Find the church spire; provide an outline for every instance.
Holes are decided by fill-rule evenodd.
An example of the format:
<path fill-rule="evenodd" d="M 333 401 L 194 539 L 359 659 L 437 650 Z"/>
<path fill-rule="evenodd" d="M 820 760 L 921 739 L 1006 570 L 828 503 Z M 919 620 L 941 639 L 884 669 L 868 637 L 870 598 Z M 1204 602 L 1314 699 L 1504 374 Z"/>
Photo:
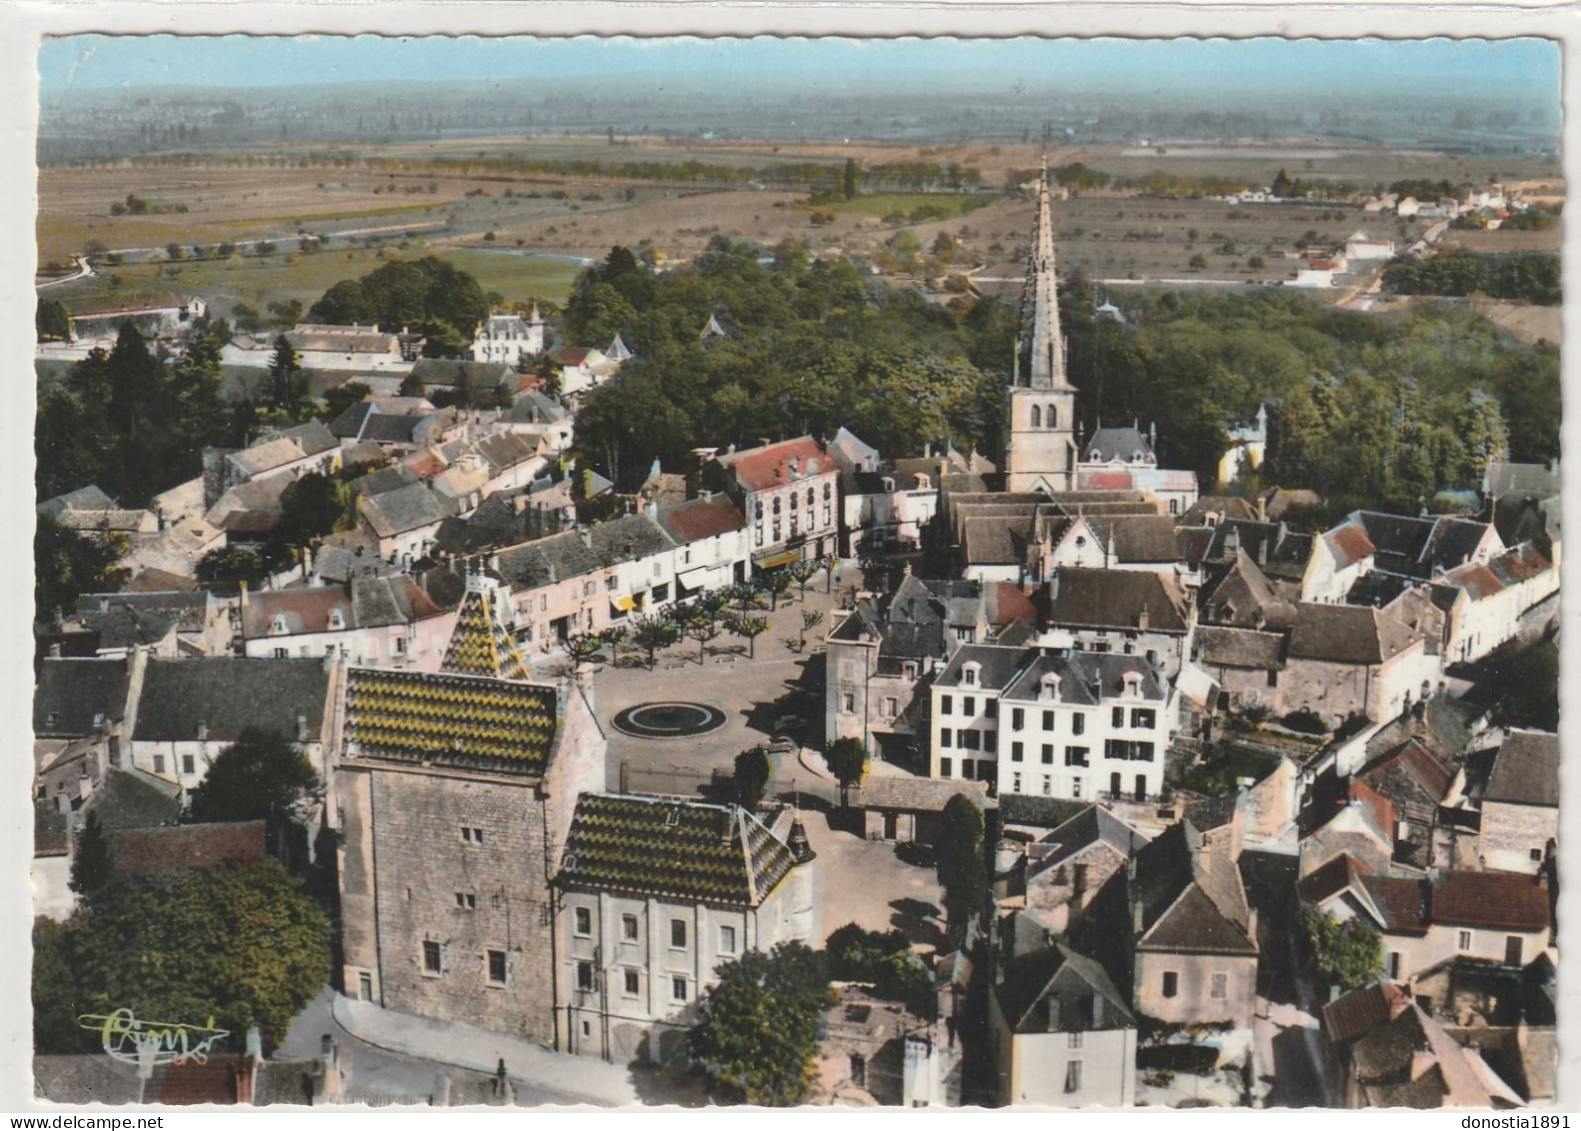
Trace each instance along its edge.
<path fill-rule="evenodd" d="M 1035 192 L 1037 209 L 1027 274 L 1022 297 L 1023 347 L 1026 351 L 1026 364 L 1020 368 L 1027 386 L 1034 388 L 1069 389 L 1065 369 L 1064 344 L 1059 322 L 1053 226 L 1051 216 L 1047 157 L 1044 153 Z"/>

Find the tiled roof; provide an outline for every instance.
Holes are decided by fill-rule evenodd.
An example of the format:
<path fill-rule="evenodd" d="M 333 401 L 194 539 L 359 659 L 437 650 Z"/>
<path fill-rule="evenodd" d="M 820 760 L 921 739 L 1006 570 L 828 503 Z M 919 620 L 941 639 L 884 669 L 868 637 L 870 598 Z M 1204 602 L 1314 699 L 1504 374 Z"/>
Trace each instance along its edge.
<path fill-rule="evenodd" d="M 186 871 L 239 866 L 262 861 L 266 856 L 266 821 L 260 820 L 247 822 L 179 825 L 125 829 L 114 832 L 112 839 L 115 868 L 120 873 L 134 876 L 167 875 Z"/>
<path fill-rule="evenodd" d="M 1281 633 L 1259 631 L 1248 629 L 1203 625 L 1198 628 L 1196 645 L 1199 661 L 1205 665 L 1273 671 L 1282 670 L 1283 664 L 1284 637 Z"/>
<path fill-rule="evenodd" d="M 421 358 L 413 366 L 411 375 L 425 385 L 449 387 L 458 386 L 465 381 L 470 383 L 473 388 L 481 390 L 495 388 L 505 384 L 513 374 L 511 366 L 503 362 L 487 362 L 447 359 Z"/>
<path fill-rule="evenodd" d="M 443 671 L 511 680 L 525 680 L 529 678 L 528 666 L 507 627 L 499 617 L 499 602 L 487 588 L 469 587 L 461 605 L 442 665 Z"/>
<path fill-rule="evenodd" d="M 447 516 L 449 511 L 442 500 L 424 483 L 415 483 L 365 500 L 362 509 L 362 514 L 374 531 L 383 538 L 437 524 Z"/>
<path fill-rule="evenodd" d="M 1146 614 L 1148 631 L 1185 633 L 1185 599 L 1178 587 L 1149 570 L 1127 570 L 1059 568 L 1050 582 L 1050 619 L 1054 624 L 1064 626 L 1138 629 L 1142 613 Z"/>
<path fill-rule="evenodd" d="M 1559 800 L 1559 772 L 1560 750 L 1557 733 L 1517 730 L 1509 733 L 1500 748 L 1482 800 L 1485 805 L 1490 802 L 1552 807 L 1557 807 Z"/>
<path fill-rule="evenodd" d="M 1204 525 L 1209 514 L 1216 514 L 1225 519 L 1253 520 L 1257 517 L 1255 507 L 1246 499 L 1236 496 L 1201 496 L 1180 518 L 1179 523 L 1183 526 L 1193 526 Z"/>
<path fill-rule="evenodd" d="M 351 439 L 360 437 L 365 423 L 374 410 L 374 404 L 369 400 L 363 400 L 348 407 L 327 426 L 334 436 L 343 439 Z"/>
<path fill-rule="evenodd" d="M 1029 857 L 1028 878 L 1055 867 L 1091 846 L 1102 842 L 1126 859 L 1147 843 L 1147 839 L 1108 810 L 1096 805 L 1089 805 L 1086 809 L 1062 824 L 1039 842 L 1035 854 Z"/>
<path fill-rule="evenodd" d="M 555 688 L 543 685 L 454 674 L 357 668 L 349 670 L 346 698 L 346 735 L 348 755 L 480 765 L 539 776 L 546 771 L 558 731 L 558 703 Z"/>
<path fill-rule="evenodd" d="M 97 814 L 101 825 L 107 830 L 137 828 L 173 824 L 182 812 L 182 786 L 132 767 L 113 770 L 88 801 L 87 807 Z"/>
<path fill-rule="evenodd" d="M 994 645 L 964 644 L 954 653 L 945 669 L 935 679 L 936 686 L 947 688 L 963 686 L 960 682 L 963 665 L 970 662 L 980 665 L 975 687 L 979 689 L 1003 689 L 1023 666 L 1034 658 L 1035 653 L 1024 648 L 1003 647 Z"/>
<path fill-rule="evenodd" d="M 1437 584 L 1463 589 L 1472 601 L 1483 600 L 1530 579 L 1551 568 L 1553 563 L 1531 542 L 1525 542 L 1494 557 L 1485 563 L 1468 563 L 1450 570 L 1438 579 Z"/>
<path fill-rule="evenodd" d="M 1139 455 L 1145 460 L 1153 458 L 1154 454 L 1146 436 L 1135 426 L 1099 428 L 1082 448 L 1081 457 L 1083 462 L 1109 462 L 1117 460 L 1128 464 Z"/>
<path fill-rule="evenodd" d="M 1431 923 L 1428 907 L 1429 895 L 1427 881 L 1374 875 L 1362 875 L 1359 881 L 1373 903 L 1384 916 L 1383 928 L 1387 931 L 1404 934 L 1424 935 Z"/>
<path fill-rule="evenodd" d="M 1128 1003 L 1098 962 L 1060 943 L 1008 960 L 1002 981 L 995 989 L 1004 1016 L 1013 1032 L 1028 1033 L 1069 1032 L 1132 1028 L 1135 1023 Z M 1103 1002 L 1102 1010 L 1094 1007 L 1097 998 Z"/>
<path fill-rule="evenodd" d="M 1016 825 L 1051 829 L 1058 828 L 1092 803 L 1086 802 L 1025 794 L 1006 794 L 999 799 L 1000 821 L 1003 826 Z"/>
<path fill-rule="evenodd" d="M 1290 658 L 1351 665 L 1377 665 L 1409 649 L 1419 638 L 1394 617 L 1375 608 L 1302 602 L 1297 607 L 1296 619 L 1290 638 L 1288 653 Z"/>
<path fill-rule="evenodd" d="M 234 742 L 247 726 L 270 730 L 295 739 L 298 717 L 305 718 L 309 741 L 319 741 L 331 673 L 322 660 L 303 658 L 272 659 L 237 657 L 173 660 L 151 659 L 147 662 L 133 738 L 138 741 L 191 741 L 197 738 L 199 722 L 206 725 L 210 742 Z"/>
<path fill-rule="evenodd" d="M 177 630 L 181 632 L 201 632 L 206 628 L 209 613 L 217 604 L 211 594 L 201 588 L 176 590 L 125 592 L 114 594 L 84 594 L 78 599 L 77 616 L 82 617 L 107 610 L 111 604 L 120 604 L 137 610 L 170 614 L 177 618 Z"/>
<path fill-rule="evenodd" d="M 750 813 L 738 807 L 674 799 L 591 792 L 579 798 L 566 844 L 559 881 L 568 887 L 733 906 L 758 906 L 795 865 L 791 849 Z"/>
<path fill-rule="evenodd" d="M 1330 1044 L 1345 1044 L 1384 1025 L 1408 1005 L 1410 998 L 1400 986 L 1391 983 L 1381 982 L 1352 991 L 1322 1007 L 1323 1029 Z"/>
<path fill-rule="evenodd" d="M 1258 947 L 1249 934 L 1249 912 L 1234 861 L 1229 858 L 1227 841 L 1210 843 L 1187 819 L 1173 824 L 1136 854 L 1135 882 L 1142 910 L 1137 943 L 1138 949 L 1256 955 Z"/>
<path fill-rule="evenodd" d="M 987 783 L 979 781 L 952 781 L 896 775 L 875 775 L 868 778 L 853 801 L 853 806 L 869 809 L 885 809 L 920 812 L 942 812 L 949 801 L 958 794 L 965 794 L 981 807 L 987 800 Z"/>
<path fill-rule="evenodd" d="M 626 516 L 585 529 L 554 535 L 499 551 L 499 574 L 518 592 L 590 573 L 628 561 L 637 560 L 673 548 L 674 544 L 657 523 L 641 514 Z"/>
<path fill-rule="evenodd" d="M 127 695 L 128 661 L 121 659 L 52 658 L 42 660 L 33 706 L 33 727 L 36 734 L 42 736 L 84 735 L 95 731 L 95 719 L 102 718 L 107 723 L 123 717 Z"/>
<path fill-rule="evenodd" d="M 1345 853 L 1341 853 L 1303 878 L 1298 885 L 1301 898 L 1312 903 L 1321 904 L 1358 884 L 1361 876 L 1373 874 L 1368 866 Z"/>
<path fill-rule="evenodd" d="M 1546 882 L 1535 876 L 1504 872 L 1447 871 L 1441 874 L 1431 892 L 1431 915 L 1433 923 L 1504 930 L 1539 931 L 1550 926 L 1550 906 Z"/>
<path fill-rule="evenodd" d="M 355 576 L 344 586 L 264 591 L 249 595 L 242 609 L 243 635 L 251 640 L 275 635 L 274 626 L 278 617 L 284 628 L 283 635 L 310 634 L 391 626 L 438 615 L 442 611 L 411 578 Z M 332 619 L 337 612 L 341 615 L 338 628 Z"/>
<path fill-rule="evenodd" d="M 1398 806 L 1407 802 L 1424 799 L 1435 805 L 1445 798 L 1453 781 L 1454 775 L 1423 741 L 1413 738 L 1361 771 L 1360 778 Z"/>
<path fill-rule="evenodd" d="M 719 457 L 718 462 L 733 475 L 740 486 L 747 491 L 759 491 L 791 483 L 790 460 L 798 460 L 797 478 L 802 479 L 818 474 L 835 473 L 838 465 L 818 441 L 810 436 Z"/>
<path fill-rule="evenodd" d="M 1112 546 L 1116 561 L 1160 563 L 1177 561 L 1178 556 L 1174 519 L 1167 515 L 1088 515 L 1084 520 L 1107 552 Z"/>
<path fill-rule="evenodd" d="M 104 511 L 114 509 L 116 505 L 115 501 L 95 485 L 89 485 L 42 502 L 36 508 L 38 513 L 57 520 L 67 511 Z"/>
<path fill-rule="evenodd" d="M 360 434 L 361 439 L 378 443 L 405 444 L 414 442 L 414 434 L 425 418 L 421 416 L 376 411 L 368 416 Z"/>
<path fill-rule="evenodd" d="M 709 498 L 699 498 L 669 506 L 659 507 L 657 514 L 659 524 L 677 544 L 686 544 L 740 530 L 746 526 L 746 519 L 731 500 L 722 495 Z"/>

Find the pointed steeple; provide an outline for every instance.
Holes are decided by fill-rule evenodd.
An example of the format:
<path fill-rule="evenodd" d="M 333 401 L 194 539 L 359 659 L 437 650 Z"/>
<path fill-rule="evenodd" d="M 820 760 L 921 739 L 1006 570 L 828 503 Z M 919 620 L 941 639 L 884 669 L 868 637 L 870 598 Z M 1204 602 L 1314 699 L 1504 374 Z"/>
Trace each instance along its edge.
<path fill-rule="evenodd" d="M 480 563 L 475 570 L 469 562 L 466 580 L 466 590 L 440 671 L 513 680 L 529 679 L 528 665 L 515 642 L 507 595 L 502 584 L 484 573 Z"/>
<path fill-rule="evenodd" d="M 1030 388 L 1070 389 L 1066 376 L 1063 339 L 1059 319 L 1054 240 L 1046 153 L 1043 158 L 1035 192 L 1037 209 L 1027 274 L 1022 297 L 1022 348 L 1027 362 L 1020 367 L 1021 381 Z"/>

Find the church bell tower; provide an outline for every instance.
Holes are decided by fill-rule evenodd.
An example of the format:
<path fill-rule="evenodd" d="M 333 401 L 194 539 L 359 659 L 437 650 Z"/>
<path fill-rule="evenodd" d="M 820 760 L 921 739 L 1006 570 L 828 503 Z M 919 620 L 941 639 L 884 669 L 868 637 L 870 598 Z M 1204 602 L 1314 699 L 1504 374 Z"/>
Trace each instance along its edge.
<path fill-rule="evenodd" d="M 1058 493 L 1074 489 L 1077 452 L 1074 389 L 1066 379 L 1065 342 L 1060 329 L 1049 183 L 1045 158 L 1036 189 L 1037 208 L 1030 260 L 1022 297 L 1022 331 L 1017 343 L 1015 378 L 1008 392 L 1007 412 L 1009 439 L 1005 460 L 1007 491 Z"/>

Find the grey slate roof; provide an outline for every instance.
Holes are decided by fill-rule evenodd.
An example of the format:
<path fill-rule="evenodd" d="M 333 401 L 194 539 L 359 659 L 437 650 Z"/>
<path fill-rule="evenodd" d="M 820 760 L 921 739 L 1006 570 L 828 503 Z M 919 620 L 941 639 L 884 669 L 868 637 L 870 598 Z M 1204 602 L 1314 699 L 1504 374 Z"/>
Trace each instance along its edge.
<path fill-rule="evenodd" d="M 1060 568 L 1050 582 L 1050 619 L 1055 625 L 1128 629 L 1138 629 L 1141 615 L 1145 612 L 1149 631 L 1183 633 L 1187 629 L 1185 600 L 1178 588 L 1151 571 L 1067 568 Z"/>
<path fill-rule="evenodd" d="M 163 613 L 175 616 L 177 620 L 177 630 L 181 632 L 201 632 L 206 628 L 210 609 L 218 604 L 207 590 L 196 589 L 88 594 L 79 597 L 76 613 L 79 618 L 98 612 L 105 612 L 113 604 L 121 604 L 141 611 Z"/>
<path fill-rule="evenodd" d="M 295 740 L 298 716 L 305 716 L 309 741 L 319 741 L 331 676 L 322 659 L 275 659 L 226 657 L 177 660 L 148 660 L 133 738 L 137 741 L 190 741 L 196 738 L 200 721 L 206 724 L 210 741 L 234 742 L 249 725 L 275 731 Z"/>
<path fill-rule="evenodd" d="M 1275 671 L 1283 669 L 1284 636 L 1279 633 L 1240 628 L 1199 625 L 1196 636 L 1197 655 L 1203 665 Z"/>
<path fill-rule="evenodd" d="M 869 777 L 853 800 L 853 805 L 860 808 L 920 812 L 941 812 L 952 798 L 958 794 L 965 795 L 981 807 L 987 802 L 987 783 L 978 781 L 953 781 L 897 775 L 875 775 Z"/>
<path fill-rule="evenodd" d="M 108 495 L 95 485 L 89 485 L 42 502 L 36 508 L 39 514 L 58 520 L 66 511 L 104 511 L 114 509 L 117 505 Z"/>
<path fill-rule="evenodd" d="M 628 515 L 589 528 L 553 535 L 501 551 L 498 556 L 500 576 L 516 591 L 535 588 L 655 554 L 675 545 L 656 523 L 645 515 Z"/>
<path fill-rule="evenodd" d="M 568 411 L 558 400 L 536 389 L 522 394 L 518 394 L 513 404 L 504 414 L 503 419 L 512 423 L 527 424 L 554 423 L 565 419 L 570 415 Z"/>
<path fill-rule="evenodd" d="M 33 703 L 33 729 L 38 736 L 73 736 L 90 734 L 95 730 L 95 718 L 101 716 L 107 723 L 123 717 L 126 703 L 129 661 L 122 659 L 51 658 L 43 659 Z"/>
<path fill-rule="evenodd" d="M 415 363 L 412 370 L 412 376 L 427 386 L 456 387 L 467 381 L 474 389 L 483 390 L 499 387 L 512 378 L 514 372 L 508 364 L 501 362 L 485 362 L 449 359 L 422 358 Z"/>
<path fill-rule="evenodd" d="M 438 523 L 450 514 L 450 508 L 424 483 L 418 482 L 367 499 L 362 506 L 363 517 L 380 537 L 388 537 Z"/>
<path fill-rule="evenodd" d="M 1483 803 L 1498 802 L 1557 808 L 1559 801 L 1559 771 L 1560 751 L 1558 735 L 1546 732 L 1517 730 L 1509 733 L 1500 748 L 1483 799 Z"/>
<path fill-rule="evenodd" d="M 368 417 L 361 433 L 361 439 L 378 443 L 407 444 L 414 442 L 414 435 L 419 426 L 427 418 L 415 415 L 401 415 L 383 412 L 375 412 Z"/>
<path fill-rule="evenodd" d="M 101 826 L 107 830 L 142 828 L 174 824 L 181 815 L 183 788 L 177 784 L 132 767 L 113 770 L 88 801 L 87 807 L 97 814 Z"/>
<path fill-rule="evenodd" d="M 1081 449 L 1081 462 L 1107 462 L 1118 460 L 1128 464 L 1140 453 L 1144 462 L 1155 458 L 1147 438 L 1136 426 L 1098 428 L 1091 438 Z"/>
<path fill-rule="evenodd" d="M 1014 1033 L 1071 1032 L 1132 1028 L 1136 1024 L 1127 1003 L 1101 965 L 1096 961 L 1061 943 L 1010 959 L 1005 966 L 1003 981 L 995 989 L 1003 1014 Z"/>
<path fill-rule="evenodd" d="M 1287 653 L 1289 658 L 1351 665 L 1377 665 L 1408 649 L 1417 639 L 1402 622 L 1376 608 L 1302 602 L 1299 606 Z"/>

